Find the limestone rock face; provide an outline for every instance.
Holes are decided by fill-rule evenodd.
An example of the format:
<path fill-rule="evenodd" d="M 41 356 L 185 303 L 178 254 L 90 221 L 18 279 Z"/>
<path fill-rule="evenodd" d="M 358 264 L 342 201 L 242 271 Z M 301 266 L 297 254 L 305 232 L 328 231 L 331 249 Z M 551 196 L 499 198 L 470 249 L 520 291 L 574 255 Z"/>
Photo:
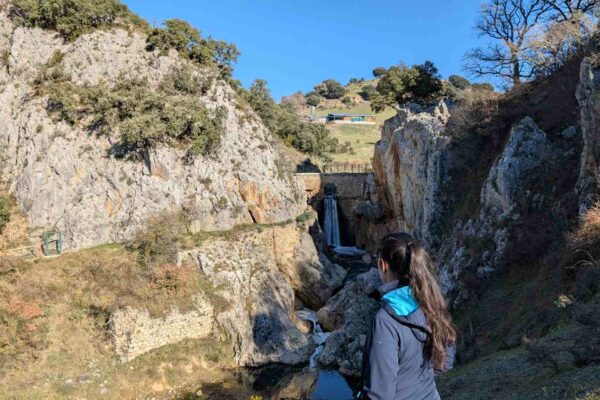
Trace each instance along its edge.
<path fill-rule="evenodd" d="M 577 186 L 580 202 L 579 206 L 581 212 L 588 208 L 600 190 L 600 143 L 600 99 L 598 96 L 600 89 L 600 66 L 596 58 L 591 57 L 583 60 L 580 71 L 580 81 L 576 93 L 580 108 L 584 147 L 581 158 L 581 167 L 579 179 Z"/>
<path fill-rule="evenodd" d="M 236 93 L 225 83 L 215 78 L 203 100 L 210 111 L 218 106 L 225 107 L 226 115 L 220 147 L 213 156 L 198 156 L 190 163 L 184 162 L 185 149 L 163 146 L 152 151 L 145 162 L 129 161 L 110 156 L 111 138 L 93 136 L 79 127 L 52 120 L 45 111 L 45 99 L 35 95 L 33 80 L 57 51 L 64 53 L 60 67 L 78 85 L 106 84 L 110 86 L 127 77 L 147 78 L 150 85 L 155 85 L 175 67 L 188 62 L 179 58 L 175 51 L 165 55 L 145 51 L 145 36 L 117 29 L 96 31 L 67 44 L 55 34 L 38 29 L 15 28 L 4 12 L 0 12 L 0 52 L 8 52 L 8 66 L 0 68 L 0 143 L 2 166 L 1 179 L 15 197 L 19 207 L 27 218 L 32 238 L 38 238 L 45 228 L 57 226 L 63 233 L 66 249 L 78 249 L 129 238 L 150 217 L 162 211 L 183 209 L 193 217 L 195 227 L 204 230 L 230 228 L 238 224 L 279 222 L 293 218 L 302 212 L 302 185 L 282 167 L 285 163 L 276 150 L 273 139 L 254 113 L 237 104 Z M 193 66 L 201 76 L 209 76 L 210 72 Z"/>
<path fill-rule="evenodd" d="M 438 253 L 441 275 L 441 283 L 447 292 L 459 288 L 458 280 L 468 269 L 480 279 L 487 278 L 502 267 L 510 241 L 512 232 L 520 226 L 524 214 L 538 211 L 544 208 L 544 197 L 536 186 L 534 176 L 548 160 L 559 158 L 557 151 L 553 150 L 544 132 L 540 130 L 531 118 L 525 117 L 512 126 L 509 138 L 502 152 L 492 166 L 481 190 L 479 212 L 465 222 L 459 221 L 445 240 Z M 456 305 L 467 298 L 467 293 L 459 289 Z"/>
<path fill-rule="evenodd" d="M 372 318 L 379 307 L 378 302 L 366 296 L 382 284 L 377 269 L 373 268 L 367 272 L 358 275 L 354 281 L 347 284 L 335 295 L 318 312 L 319 323 L 327 330 L 333 331 L 328 337 L 323 350 L 318 360 L 320 364 L 326 367 L 338 368 L 342 373 L 352 376 L 356 376 L 360 374 L 363 347 L 365 339 L 371 324 Z"/>
<path fill-rule="evenodd" d="M 437 222 L 441 214 L 440 203 L 442 185 L 447 171 L 448 161 L 446 156 L 450 138 L 442 134 L 449 115 L 444 102 L 439 105 L 426 111 L 415 105 L 400 109 L 396 116 L 386 121 L 382 130 L 382 136 L 375 148 L 374 159 L 374 168 L 377 185 L 378 201 L 396 224 L 390 229 L 399 229 L 413 233 L 418 237 L 428 243 L 434 242 L 436 238 L 432 234 L 432 228 Z"/>
<path fill-rule="evenodd" d="M 320 264 L 314 244 L 308 242 L 310 238 L 305 230 L 299 229 L 292 224 L 236 234 L 235 238 L 217 238 L 208 240 L 200 247 L 179 253 L 179 263 L 191 262 L 197 265 L 205 278 L 214 301 L 221 306 L 215 308 L 215 321 L 221 335 L 233 344 L 236 364 L 254 366 L 272 362 L 288 364 L 307 362 L 315 347 L 309 335 L 302 333 L 293 322 L 294 304 L 295 295 L 306 301 L 314 296 L 315 305 L 325 301 L 341 283 L 346 271 L 330 263 Z"/>
<path fill-rule="evenodd" d="M 540 166 L 548 153 L 548 146 L 545 133 L 540 130 L 531 118 L 526 117 L 513 126 L 507 143 L 500 157 L 494 164 L 484 185 L 481 196 L 481 203 L 486 208 L 496 208 L 499 213 L 506 215 L 514 211 L 517 206 L 517 197 L 521 194 L 526 179 L 530 171 Z"/>
<path fill-rule="evenodd" d="M 539 187 L 534 177 L 550 162 L 571 162 L 573 148 L 572 135 L 562 135 L 552 144 L 531 118 L 525 117 L 513 125 L 506 144 L 489 170 L 479 193 L 479 204 L 467 219 L 454 221 L 449 227 L 443 223 L 452 200 L 449 173 L 459 159 L 451 145 L 451 138 L 443 134 L 449 114 L 442 102 L 439 106 L 426 110 L 414 105 L 400 109 L 397 115 L 386 122 L 382 130 L 381 141 L 376 145 L 374 164 L 376 184 L 373 203 L 356 210 L 367 222 L 367 233 L 373 244 L 388 231 L 406 231 L 414 235 L 424 243 L 438 264 L 442 285 L 447 293 L 457 293 L 458 298 L 464 299 L 469 295 L 462 290 L 460 280 L 467 272 L 479 279 L 487 278 L 503 266 L 512 234 L 523 222 L 524 215 L 551 209 L 551 212 L 561 213 L 558 206 L 553 209 L 546 204 L 549 188 Z M 385 218 L 376 223 L 377 212 L 370 219 L 368 211 L 375 211 L 377 206 L 384 209 Z"/>

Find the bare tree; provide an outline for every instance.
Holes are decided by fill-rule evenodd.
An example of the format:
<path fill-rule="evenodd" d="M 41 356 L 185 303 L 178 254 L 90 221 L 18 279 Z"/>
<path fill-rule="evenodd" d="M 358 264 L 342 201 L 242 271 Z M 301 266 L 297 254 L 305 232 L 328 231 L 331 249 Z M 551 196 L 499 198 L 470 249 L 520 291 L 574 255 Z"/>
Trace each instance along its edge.
<path fill-rule="evenodd" d="M 578 13 L 583 14 L 593 14 L 600 4 L 600 0 L 544 0 L 544 2 L 549 8 L 550 13 L 550 18 L 555 21 L 560 22 L 568 20 Z"/>
<path fill-rule="evenodd" d="M 467 53 L 465 69 L 477 76 L 491 75 L 509 79 L 514 84 L 519 84 L 522 80 L 532 76 L 532 70 L 523 61 L 527 36 L 536 25 L 543 22 L 544 17 L 548 14 L 550 7 L 547 0 L 492 0 L 482 6 L 479 18 L 474 28 L 480 37 L 487 37 L 498 40 L 500 43 L 491 44 L 484 48 L 477 48 Z"/>

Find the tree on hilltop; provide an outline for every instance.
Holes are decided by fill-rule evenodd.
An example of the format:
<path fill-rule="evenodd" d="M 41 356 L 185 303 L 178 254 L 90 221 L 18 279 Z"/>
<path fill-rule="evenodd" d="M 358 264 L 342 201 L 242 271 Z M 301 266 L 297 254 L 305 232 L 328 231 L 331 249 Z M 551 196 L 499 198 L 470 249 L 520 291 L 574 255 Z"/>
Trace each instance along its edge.
<path fill-rule="evenodd" d="M 321 96 L 327 99 L 338 99 L 342 97 L 346 94 L 346 89 L 337 81 L 332 79 L 328 79 L 315 86 L 315 91 Z"/>
<path fill-rule="evenodd" d="M 371 108 L 376 112 L 382 112 L 387 106 L 394 107 L 411 102 L 426 104 L 431 104 L 440 98 L 443 93 L 443 85 L 438 70 L 432 62 L 427 61 L 422 64 L 409 67 L 403 64 L 390 67 L 378 82 L 376 89 L 377 93 L 371 102 Z"/>
<path fill-rule="evenodd" d="M 547 32 L 551 22 L 557 23 L 572 20 L 586 14 L 592 14 L 597 8 L 599 0 L 489 0 L 481 6 L 480 13 L 475 25 L 475 30 L 479 37 L 491 38 L 495 41 L 484 47 L 479 47 L 469 51 L 465 56 L 465 69 L 476 76 L 492 76 L 499 77 L 516 85 L 538 74 L 539 66 L 529 60 L 528 54 L 531 50 L 531 37 L 539 32 Z M 565 37 L 560 39 L 559 48 L 561 45 L 574 46 L 578 44 L 570 38 Z"/>

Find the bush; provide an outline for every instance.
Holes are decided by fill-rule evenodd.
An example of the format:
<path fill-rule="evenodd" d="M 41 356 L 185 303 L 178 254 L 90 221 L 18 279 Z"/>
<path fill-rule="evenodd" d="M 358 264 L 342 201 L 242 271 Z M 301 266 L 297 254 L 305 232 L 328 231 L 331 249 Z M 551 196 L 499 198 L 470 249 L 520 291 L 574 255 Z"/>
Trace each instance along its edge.
<path fill-rule="evenodd" d="M 353 99 L 347 96 L 345 97 L 343 97 L 341 101 L 344 105 L 349 106 L 351 106 L 353 103 Z"/>
<path fill-rule="evenodd" d="M 235 45 L 222 41 L 215 40 L 211 38 L 205 39 L 201 38 L 200 32 L 187 22 L 179 19 L 169 19 L 164 22 L 162 26 L 152 30 L 147 39 L 147 50 L 151 51 L 158 50 L 165 52 L 171 49 L 177 50 L 179 54 L 202 65 L 209 66 L 214 66 L 219 70 L 222 77 L 226 79 L 230 79 L 233 70 L 233 66 L 240 54 Z"/>
<path fill-rule="evenodd" d="M 321 96 L 327 99 L 338 99 L 342 97 L 346 94 L 346 90 L 339 82 L 332 79 L 328 79 L 323 81 L 322 83 L 315 86 L 315 91 Z"/>
<path fill-rule="evenodd" d="M 147 32 L 150 28 L 148 24 L 129 10 L 126 5 L 117 0 L 15 0 L 10 14 L 18 24 L 57 31 L 67 41 L 72 41 L 84 34 L 99 28 L 118 26 L 125 28 L 135 26 Z"/>
<path fill-rule="evenodd" d="M 486 91 L 476 90 L 472 87 L 459 92 L 456 96 L 455 101 L 450 110 L 450 116 L 446 129 L 446 133 L 451 136 L 460 137 L 476 131 L 478 127 L 483 126 L 497 110 L 498 104 L 498 95 L 492 92 Z"/>
<path fill-rule="evenodd" d="M 119 140 L 113 147 L 113 152 L 117 157 L 148 150 L 162 144 L 182 143 L 188 146 L 188 156 L 209 155 L 218 147 L 223 129 L 225 111 L 221 107 L 211 114 L 198 97 L 193 95 L 203 87 L 190 71 L 175 70 L 160 83 L 158 91 L 152 90 L 145 80 L 123 80 L 112 88 L 101 85 L 83 88 L 68 82 L 52 83 L 41 89 L 48 96 L 47 111 L 72 125 L 84 120 L 89 122 L 87 129 L 100 135 L 110 135 L 114 132 L 118 132 Z"/>
<path fill-rule="evenodd" d="M 470 87 L 474 90 L 486 92 L 494 92 L 494 87 L 492 84 L 488 83 L 472 83 Z"/>
<path fill-rule="evenodd" d="M 160 265 L 174 263 L 178 252 L 185 237 L 188 233 L 189 222 L 186 216 L 180 212 L 165 212 L 154 217 L 148 219 L 143 228 L 138 231 L 134 237 L 127 245 L 129 249 L 137 252 L 139 263 L 144 266 L 150 268 Z"/>
<path fill-rule="evenodd" d="M 373 99 L 377 93 L 377 92 L 376 88 L 372 85 L 365 85 L 359 94 L 365 101 L 369 101 Z"/>
<path fill-rule="evenodd" d="M 284 96 L 281 101 L 282 104 L 291 106 L 295 111 L 300 112 L 306 108 L 307 104 L 307 100 L 305 96 L 299 91 L 289 96 Z"/>
<path fill-rule="evenodd" d="M 334 151 L 337 146 L 337 140 L 332 137 L 328 129 L 324 126 L 320 124 L 314 124 L 303 121 L 294 111 L 292 107 L 288 105 L 279 105 L 271 98 L 266 81 L 258 79 L 252 84 L 246 96 L 249 103 L 261 118 L 263 122 L 269 130 L 284 140 L 284 142 L 305 153 L 325 158 L 327 154 Z"/>
<path fill-rule="evenodd" d="M 470 86 L 471 85 L 470 81 L 463 77 L 458 75 L 451 75 L 448 80 L 455 87 L 459 89 L 463 90 Z"/>
<path fill-rule="evenodd" d="M 433 103 L 443 96 L 443 86 L 437 69 L 430 61 L 426 61 L 425 63 L 408 67 L 404 65 L 394 66 L 389 69 L 381 78 L 377 85 L 377 94 L 373 99 L 371 105 L 372 109 L 377 112 L 381 112 L 388 106 L 393 107 L 411 102 L 419 103 L 428 105 Z"/>
<path fill-rule="evenodd" d="M 306 101 L 309 106 L 318 106 L 318 105 L 321 101 L 321 97 L 315 92 L 308 92 L 306 96 Z"/>
<path fill-rule="evenodd" d="M 11 207 L 11 203 L 9 198 L 2 196 L 0 196 L 0 232 L 1 234 L 3 230 L 10 220 L 11 212 L 10 214 Z"/>
<path fill-rule="evenodd" d="M 382 76 L 386 74 L 387 71 L 386 68 L 382 67 L 376 67 L 372 72 L 374 77 L 377 78 Z"/>

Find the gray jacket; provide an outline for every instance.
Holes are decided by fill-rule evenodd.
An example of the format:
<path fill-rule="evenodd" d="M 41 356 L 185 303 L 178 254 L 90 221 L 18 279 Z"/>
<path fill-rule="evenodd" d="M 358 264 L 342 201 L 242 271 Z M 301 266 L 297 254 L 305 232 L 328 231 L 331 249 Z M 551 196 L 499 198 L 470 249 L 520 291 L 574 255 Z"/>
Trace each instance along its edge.
<path fill-rule="evenodd" d="M 436 372 L 424 354 L 424 345 L 430 332 L 425 316 L 413 297 L 409 286 L 399 287 L 396 284 L 382 286 L 379 290 L 381 297 L 381 308 L 374 317 L 370 332 L 366 339 L 363 360 L 363 369 L 362 373 L 363 385 L 362 391 L 363 397 L 373 400 L 440 400 L 434 378 Z M 448 349 L 445 371 L 452 368 L 454 360 L 454 347 Z"/>

